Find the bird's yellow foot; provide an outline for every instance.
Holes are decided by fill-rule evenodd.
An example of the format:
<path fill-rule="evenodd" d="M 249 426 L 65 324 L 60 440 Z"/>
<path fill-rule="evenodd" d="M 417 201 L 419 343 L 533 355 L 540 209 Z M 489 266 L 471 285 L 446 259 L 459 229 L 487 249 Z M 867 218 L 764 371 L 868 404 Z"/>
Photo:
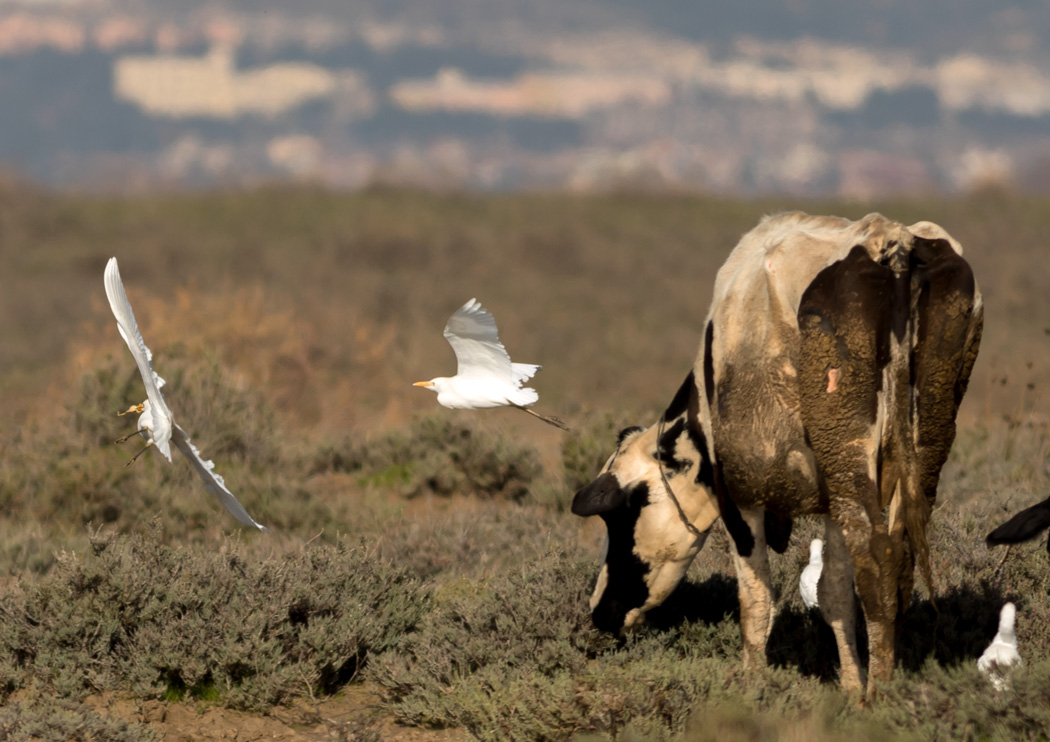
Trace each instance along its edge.
<path fill-rule="evenodd" d="M 121 412 L 117 412 L 118 416 L 123 416 L 134 413 L 142 413 L 144 408 L 143 404 L 131 405 L 127 410 Z"/>

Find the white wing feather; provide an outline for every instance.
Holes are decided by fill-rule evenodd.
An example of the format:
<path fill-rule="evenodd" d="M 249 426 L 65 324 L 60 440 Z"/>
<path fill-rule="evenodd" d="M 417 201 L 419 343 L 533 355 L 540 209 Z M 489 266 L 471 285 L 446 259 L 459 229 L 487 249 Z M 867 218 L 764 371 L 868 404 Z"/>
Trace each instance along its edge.
<path fill-rule="evenodd" d="M 537 371 L 541 370 L 542 366 L 534 364 L 528 364 L 512 363 L 512 375 L 514 383 L 519 386 L 534 376 Z"/>
<path fill-rule="evenodd" d="M 191 442 L 189 437 L 179 425 L 173 423 L 173 433 L 172 440 L 176 446 L 185 456 L 204 482 L 206 489 L 218 498 L 220 502 L 237 520 L 246 525 L 253 526 L 265 532 L 270 533 L 268 529 L 254 520 L 231 492 L 225 487 L 224 478 L 214 472 L 214 463 L 209 460 L 204 460 L 199 451 Z"/>
<path fill-rule="evenodd" d="M 482 376 L 486 377 L 493 376 L 505 380 L 512 379 L 512 365 L 509 355 L 499 339 L 496 323 L 492 315 L 484 309 L 476 299 L 471 299 L 451 316 L 444 330 L 444 335 L 454 351 L 458 363 L 457 376 L 465 378 Z M 522 381 L 527 377 L 519 372 Z"/>
<path fill-rule="evenodd" d="M 169 442 L 172 436 L 172 425 L 171 414 L 159 389 L 165 383 L 153 370 L 151 364 L 152 356 L 151 352 L 144 342 L 120 277 L 116 258 L 111 258 L 107 264 L 104 275 L 105 289 L 110 306 L 118 325 L 118 329 L 133 356 L 143 381 L 152 416 L 152 426 L 151 435 L 154 445 L 170 463 L 171 455 Z"/>

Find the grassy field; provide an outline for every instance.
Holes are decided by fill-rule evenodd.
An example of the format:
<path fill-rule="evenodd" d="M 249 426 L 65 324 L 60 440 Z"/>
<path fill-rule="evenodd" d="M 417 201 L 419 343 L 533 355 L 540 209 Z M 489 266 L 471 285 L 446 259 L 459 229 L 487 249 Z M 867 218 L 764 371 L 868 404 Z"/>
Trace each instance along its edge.
<path fill-rule="evenodd" d="M 1050 441 L 1050 308 L 1050 202 L 993 193 L 962 199 L 869 204 L 734 201 L 678 197 L 529 195 L 489 197 L 384 191 L 347 195 L 306 189 L 117 199 L 64 197 L 11 188 L 0 193 L 0 628 L 0 737 L 15 739 L 204 739 L 212 732 L 193 718 L 235 713 L 241 739 L 273 737 L 269 722 L 302 705 L 347 704 L 321 735 L 340 739 L 647 740 L 1048 739 L 1050 727 L 1050 563 L 1042 543 L 989 552 L 982 537 L 1011 513 L 1046 496 Z M 936 595 L 917 593 L 900 634 L 897 678 L 873 707 L 858 710 L 836 691 L 835 649 L 830 632 L 803 608 L 795 585 L 819 524 L 803 520 L 786 555 L 773 559 L 780 607 L 770 644 L 771 669 L 759 678 L 743 674 L 728 537 L 718 526 L 683 585 L 645 628 L 621 644 L 591 629 L 585 603 L 597 568 L 602 526 L 568 514 L 570 496 L 601 466 L 619 426 L 652 422 L 690 369 L 716 271 L 738 238 L 764 214 L 788 208 L 858 217 L 874 209 L 901 221 L 936 220 L 962 242 L 986 300 L 986 332 L 941 488 L 931 538 Z M 449 412 L 411 382 L 454 372 L 454 359 L 440 333 L 448 314 L 474 295 L 493 312 L 514 360 L 539 363 L 540 410 L 563 417 L 574 429 L 564 434 L 516 411 Z M 149 454 L 124 470 L 136 444 L 113 445 L 135 423 L 114 414 L 145 395 L 106 304 L 101 271 L 114 254 L 175 415 L 269 536 L 240 527 L 203 488 L 184 461 Z M 999 694 L 974 670 L 1004 600 L 1015 600 L 1025 669 Z"/>

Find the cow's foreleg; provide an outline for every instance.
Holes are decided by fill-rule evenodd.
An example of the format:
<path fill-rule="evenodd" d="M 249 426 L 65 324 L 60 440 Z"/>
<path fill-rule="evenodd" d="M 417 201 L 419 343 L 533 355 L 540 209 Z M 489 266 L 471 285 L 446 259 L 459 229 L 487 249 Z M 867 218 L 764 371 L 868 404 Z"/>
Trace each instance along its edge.
<path fill-rule="evenodd" d="M 758 669 L 766 666 L 766 645 L 772 626 L 775 610 L 766 542 L 763 509 L 741 511 L 741 516 L 753 535 L 754 547 L 748 556 L 741 556 L 736 549 L 732 550 L 738 581 L 738 593 L 740 605 L 741 625 L 745 669 Z"/>
<path fill-rule="evenodd" d="M 862 694 L 864 690 L 865 679 L 857 648 L 856 635 L 856 617 L 851 559 L 842 531 L 829 516 L 825 518 L 825 545 L 827 553 L 818 585 L 818 600 L 824 619 L 832 629 L 837 643 L 840 661 L 840 684 L 847 692 Z"/>

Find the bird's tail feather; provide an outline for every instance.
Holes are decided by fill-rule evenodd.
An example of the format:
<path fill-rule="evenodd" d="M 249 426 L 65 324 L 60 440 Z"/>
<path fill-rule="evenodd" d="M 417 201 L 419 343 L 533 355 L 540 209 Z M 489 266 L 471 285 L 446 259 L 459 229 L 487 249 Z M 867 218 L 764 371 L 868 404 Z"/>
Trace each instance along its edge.
<path fill-rule="evenodd" d="M 542 368 L 541 365 L 516 363 L 512 363 L 512 376 L 515 384 L 520 385 L 534 376 L 536 372 Z"/>
<path fill-rule="evenodd" d="M 526 406 L 534 404 L 539 400 L 538 391 L 528 387 L 518 389 L 517 392 L 511 399 L 512 404 L 519 406 Z"/>

